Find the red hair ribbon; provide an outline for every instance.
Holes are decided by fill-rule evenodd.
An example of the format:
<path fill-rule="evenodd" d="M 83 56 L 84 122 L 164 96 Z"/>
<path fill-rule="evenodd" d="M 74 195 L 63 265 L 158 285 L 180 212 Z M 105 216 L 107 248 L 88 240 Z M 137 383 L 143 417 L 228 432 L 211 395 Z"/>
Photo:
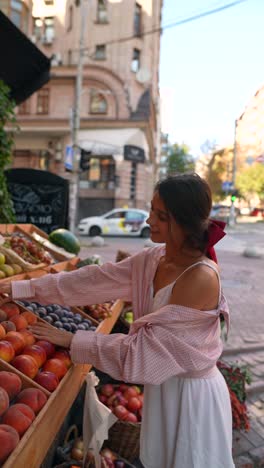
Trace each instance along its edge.
<path fill-rule="evenodd" d="M 222 221 L 216 220 L 211 219 L 210 222 L 208 230 L 208 234 L 209 238 L 207 247 L 207 251 L 206 253 L 207 257 L 214 261 L 216 264 L 217 262 L 217 257 L 215 252 L 214 245 L 223 238 L 226 234 L 224 230 L 226 223 Z"/>

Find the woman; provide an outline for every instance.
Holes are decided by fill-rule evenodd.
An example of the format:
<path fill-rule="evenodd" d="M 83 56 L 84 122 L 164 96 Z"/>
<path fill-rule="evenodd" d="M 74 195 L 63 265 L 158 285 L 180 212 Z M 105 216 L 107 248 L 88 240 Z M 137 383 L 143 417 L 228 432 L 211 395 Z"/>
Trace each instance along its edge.
<path fill-rule="evenodd" d="M 91 363 L 97 368 L 109 374 L 116 379 L 145 385 L 140 451 L 140 460 L 145 468 L 233 468 L 232 451 L 232 420 L 229 393 L 223 377 L 216 367 L 216 363 L 222 351 L 220 335 L 220 313 L 228 320 L 228 309 L 226 301 L 222 293 L 217 265 L 206 256 L 208 245 L 212 244 L 212 229 L 217 227 L 209 220 L 212 201 L 209 185 L 196 174 L 183 174 L 165 180 L 157 184 L 153 197 L 148 221 L 153 241 L 162 245 L 146 249 L 116 264 L 107 263 L 102 266 L 87 266 L 73 272 L 48 275 L 38 279 L 13 282 L 11 286 L 2 286 L 1 292 L 11 292 L 14 299 L 31 298 L 41 303 L 54 302 L 67 305 L 83 305 L 120 298 L 133 303 L 133 309 L 136 320 L 132 326 L 128 335 L 119 334 L 105 335 L 87 331 L 78 331 L 74 336 L 68 332 L 58 330 L 46 324 L 31 327 L 37 339 L 47 339 L 53 343 L 70 349 L 72 360 L 76 363 Z M 224 235 L 221 231 L 219 238 Z"/>

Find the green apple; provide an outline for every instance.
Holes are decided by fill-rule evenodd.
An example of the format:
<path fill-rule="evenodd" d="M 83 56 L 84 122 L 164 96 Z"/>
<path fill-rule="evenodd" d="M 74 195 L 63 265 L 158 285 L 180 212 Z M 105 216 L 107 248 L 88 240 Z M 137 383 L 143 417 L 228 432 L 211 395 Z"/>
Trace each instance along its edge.
<path fill-rule="evenodd" d="M 5 255 L 1 253 L 0 254 L 0 265 L 6 264 L 5 263 Z"/>

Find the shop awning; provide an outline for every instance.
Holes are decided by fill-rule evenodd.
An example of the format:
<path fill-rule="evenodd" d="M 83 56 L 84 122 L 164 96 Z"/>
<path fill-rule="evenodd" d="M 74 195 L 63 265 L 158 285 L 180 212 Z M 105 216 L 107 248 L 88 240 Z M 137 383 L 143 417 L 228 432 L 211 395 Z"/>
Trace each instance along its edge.
<path fill-rule="evenodd" d="M 8 85 L 11 90 L 11 97 L 18 104 L 24 101 L 32 94 L 43 86 L 50 78 L 50 60 L 8 19 L 0 10 L 0 42 L 2 51 L 0 63 L 0 78 Z"/>

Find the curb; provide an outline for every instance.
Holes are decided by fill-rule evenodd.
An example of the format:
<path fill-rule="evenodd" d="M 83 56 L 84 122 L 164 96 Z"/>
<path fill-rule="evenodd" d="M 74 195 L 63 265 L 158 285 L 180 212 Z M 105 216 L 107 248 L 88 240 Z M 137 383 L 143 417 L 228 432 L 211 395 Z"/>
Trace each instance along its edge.
<path fill-rule="evenodd" d="M 241 354 L 250 352 L 263 351 L 264 351 L 264 345 L 262 344 L 258 344 L 256 345 L 249 345 L 244 347 L 238 348 L 228 348 L 223 351 L 222 356 L 229 356 L 235 354 Z"/>

